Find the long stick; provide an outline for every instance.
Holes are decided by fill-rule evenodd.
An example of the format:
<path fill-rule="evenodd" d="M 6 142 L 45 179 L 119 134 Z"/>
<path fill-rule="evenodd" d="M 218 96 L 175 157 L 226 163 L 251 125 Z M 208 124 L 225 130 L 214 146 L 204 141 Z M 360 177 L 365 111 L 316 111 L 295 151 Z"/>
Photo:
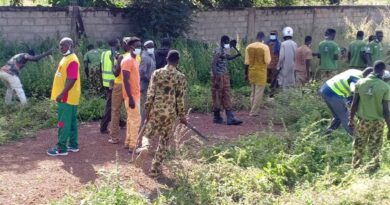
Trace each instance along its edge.
<path fill-rule="evenodd" d="M 209 139 L 194 127 L 188 123 L 183 125 L 187 126 L 186 127 L 190 129 L 194 132 L 199 136 L 204 139 L 204 140 L 209 141 Z"/>
<path fill-rule="evenodd" d="M 136 145 L 135 150 L 133 150 L 131 159 L 132 163 L 134 161 L 134 157 L 139 143 L 142 139 L 144 132 L 146 128 L 147 121 L 146 120 L 142 127 L 137 137 Z"/>

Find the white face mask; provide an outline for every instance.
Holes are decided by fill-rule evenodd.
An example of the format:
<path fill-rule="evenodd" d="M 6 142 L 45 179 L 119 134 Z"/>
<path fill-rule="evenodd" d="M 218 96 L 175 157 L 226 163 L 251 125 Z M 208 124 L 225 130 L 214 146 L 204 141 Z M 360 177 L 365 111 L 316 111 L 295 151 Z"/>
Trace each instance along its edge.
<path fill-rule="evenodd" d="M 139 55 L 141 53 L 141 49 L 140 48 L 137 48 L 134 50 L 134 54 Z"/>
<path fill-rule="evenodd" d="M 147 51 L 148 54 L 154 54 L 154 48 L 148 48 Z"/>
<path fill-rule="evenodd" d="M 71 52 L 70 48 L 67 52 L 63 53 L 64 56 L 66 56 L 70 54 Z"/>
<path fill-rule="evenodd" d="M 229 49 L 230 48 L 230 44 L 224 44 L 224 48 L 227 49 Z"/>
<path fill-rule="evenodd" d="M 276 35 L 270 35 L 269 39 L 270 37 L 270 40 L 275 40 L 276 39 Z"/>

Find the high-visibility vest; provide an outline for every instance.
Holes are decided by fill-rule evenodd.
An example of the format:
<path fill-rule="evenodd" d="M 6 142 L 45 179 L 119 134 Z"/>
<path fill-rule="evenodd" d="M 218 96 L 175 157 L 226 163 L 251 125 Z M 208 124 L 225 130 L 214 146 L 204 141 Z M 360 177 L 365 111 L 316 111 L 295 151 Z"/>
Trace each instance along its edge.
<path fill-rule="evenodd" d="M 362 71 L 360 70 L 354 69 L 350 69 L 348 70 L 343 72 L 326 81 L 326 83 L 331 89 L 335 93 L 340 96 L 346 98 L 351 96 L 351 90 L 350 85 L 348 81 L 349 81 L 351 77 L 354 77 L 359 79 L 363 77 L 362 75 Z"/>
<path fill-rule="evenodd" d="M 65 87 L 68 76 L 66 75 L 68 74 L 67 69 L 71 62 L 76 62 L 78 67 L 78 77 L 74 85 L 68 92 L 66 96 L 67 96 L 64 102 L 65 103 L 72 105 L 78 105 L 79 103 L 81 92 L 81 88 L 80 69 L 79 71 L 80 64 L 76 54 L 72 53 L 62 58 L 58 66 L 56 73 L 54 77 L 51 96 L 51 100 L 56 101 L 56 98 L 61 94 Z"/>
<path fill-rule="evenodd" d="M 113 68 L 113 64 L 114 64 L 111 60 L 111 55 L 112 51 L 110 50 L 106 50 L 108 51 L 104 51 L 101 56 L 102 73 L 103 85 L 105 87 L 109 87 L 110 80 L 111 81 L 115 79 L 115 78 L 114 74 L 112 70 Z"/>

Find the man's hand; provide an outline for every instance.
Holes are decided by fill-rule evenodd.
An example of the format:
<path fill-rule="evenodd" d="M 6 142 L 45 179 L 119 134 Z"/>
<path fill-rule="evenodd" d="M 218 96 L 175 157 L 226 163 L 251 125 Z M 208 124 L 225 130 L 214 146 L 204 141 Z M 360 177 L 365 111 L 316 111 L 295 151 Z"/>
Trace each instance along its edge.
<path fill-rule="evenodd" d="M 129 107 L 132 109 L 136 108 L 135 107 L 135 102 L 133 98 L 133 97 L 130 96 L 129 99 Z"/>
<path fill-rule="evenodd" d="M 185 125 L 189 124 L 188 123 L 188 121 L 186 117 L 185 116 L 180 118 L 180 123 L 181 123 Z"/>
<path fill-rule="evenodd" d="M 57 96 L 56 101 L 57 102 L 62 102 L 64 97 L 64 95 L 62 92 L 61 94 Z"/>
<path fill-rule="evenodd" d="M 52 55 L 52 48 L 50 48 L 46 53 L 46 55 Z"/>

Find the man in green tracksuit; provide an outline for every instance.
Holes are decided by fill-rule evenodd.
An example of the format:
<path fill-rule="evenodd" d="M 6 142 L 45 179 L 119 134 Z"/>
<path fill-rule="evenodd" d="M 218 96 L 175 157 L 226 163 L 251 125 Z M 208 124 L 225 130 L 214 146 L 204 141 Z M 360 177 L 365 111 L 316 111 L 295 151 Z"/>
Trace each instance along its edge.
<path fill-rule="evenodd" d="M 334 40 L 336 35 L 336 31 L 333 29 L 327 29 L 325 33 L 325 40 L 320 43 L 319 46 L 319 50 L 318 54 L 317 54 L 320 59 L 320 66 L 319 70 L 321 73 L 325 73 L 325 77 L 329 78 L 333 76 L 337 73 L 338 69 L 337 64 L 338 56 L 340 53 L 340 49 L 338 45 Z"/>
<path fill-rule="evenodd" d="M 365 55 L 366 61 L 368 66 L 372 66 L 374 62 L 378 61 L 379 60 L 384 60 L 384 51 L 382 43 L 383 37 L 383 32 L 378 30 L 375 34 L 375 39 L 368 44 L 365 51 Z"/>
<path fill-rule="evenodd" d="M 362 70 L 366 67 L 365 59 L 364 54 L 365 56 L 366 42 L 363 41 L 364 36 L 364 32 L 362 31 L 358 31 L 357 34 L 356 40 L 352 41 L 349 46 L 348 53 L 348 57 L 349 67 L 352 68 Z"/>

